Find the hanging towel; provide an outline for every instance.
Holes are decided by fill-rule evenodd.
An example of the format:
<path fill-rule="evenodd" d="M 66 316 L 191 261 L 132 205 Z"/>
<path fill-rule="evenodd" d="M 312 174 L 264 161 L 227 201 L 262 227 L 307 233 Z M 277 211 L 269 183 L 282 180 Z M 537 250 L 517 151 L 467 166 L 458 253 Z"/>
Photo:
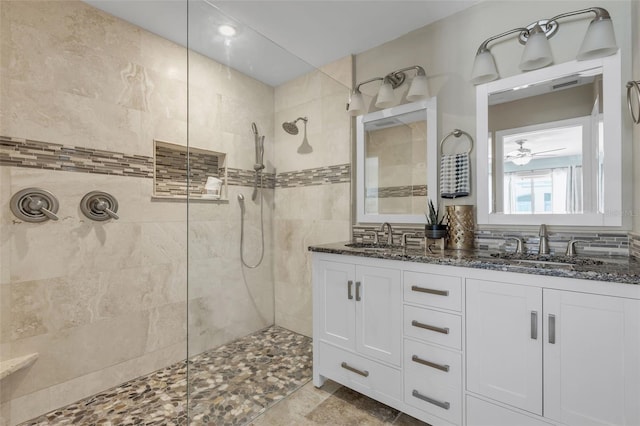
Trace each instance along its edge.
<path fill-rule="evenodd" d="M 458 154 L 441 155 L 440 186 L 441 198 L 451 199 L 461 197 L 468 196 L 470 192 L 470 161 L 468 153 L 460 153 Z"/>

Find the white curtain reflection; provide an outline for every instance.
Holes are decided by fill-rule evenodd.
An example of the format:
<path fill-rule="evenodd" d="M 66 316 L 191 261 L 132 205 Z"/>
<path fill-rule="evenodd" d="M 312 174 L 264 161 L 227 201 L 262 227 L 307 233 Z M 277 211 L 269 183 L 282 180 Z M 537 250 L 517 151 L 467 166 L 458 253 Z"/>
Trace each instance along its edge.
<path fill-rule="evenodd" d="M 562 214 L 581 213 L 583 209 L 582 188 L 583 184 L 582 167 L 578 165 L 546 169 L 540 169 L 533 171 L 519 171 L 504 173 L 504 213 L 509 214 Z"/>

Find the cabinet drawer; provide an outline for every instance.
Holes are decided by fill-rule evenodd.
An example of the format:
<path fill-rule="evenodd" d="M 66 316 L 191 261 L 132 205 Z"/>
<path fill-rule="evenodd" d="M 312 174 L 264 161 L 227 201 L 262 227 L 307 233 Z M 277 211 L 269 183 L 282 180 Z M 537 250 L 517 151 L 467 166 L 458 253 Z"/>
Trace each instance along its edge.
<path fill-rule="evenodd" d="M 427 309 L 410 306 L 404 306 L 404 324 L 403 328 L 405 336 L 410 336 L 430 342 L 450 347 L 457 349 L 461 349 L 461 337 L 462 321 L 460 316 L 435 311 Z"/>
<path fill-rule="evenodd" d="M 445 386 L 435 386 L 421 379 L 423 377 L 407 375 L 405 378 L 405 401 L 407 404 L 459 426 L 462 421 L 462 394 L 460 386 L 456 388 Z"/>
<path fill-rule="evenodd" d="M 466 396 L 466 410 L 467 426 L 511 426 L 515 425 L 522 426 L 550 426 L 551 424 L 535 418 L 520 413 L 485 401 L 471 396 Z"/>
<path fill-rule="evenodd" d="M 404 345 L 404 357 L 405 377 L 415 377 L 430 387 L 445 386 L 462 390 L 462 358 L 460 353 L 455 352 L 430 345 L 409 340 L 405 340 Z"/>
<path fill-rule="evenodd" d="M 415 303 L 438 308 L 454 310 L 459 312 L 462 308 L 462 281 L 460 277 L 413 272 L 405 271 L 403 277 L 404 299 L 407 302 Z"/>
<path fill-rule="evenodd" d="M 314 360 L 314 367 L 321 375 L 334 380 L 357 391 L 364 393 L 383 402 L 389 403 L 393 401 L 398 402 L 402 400 L 402 375 L 400 371 L 362 357 L 356 354 L 334 347 L 323 342 L 319 342 L 319 360 Z"/>

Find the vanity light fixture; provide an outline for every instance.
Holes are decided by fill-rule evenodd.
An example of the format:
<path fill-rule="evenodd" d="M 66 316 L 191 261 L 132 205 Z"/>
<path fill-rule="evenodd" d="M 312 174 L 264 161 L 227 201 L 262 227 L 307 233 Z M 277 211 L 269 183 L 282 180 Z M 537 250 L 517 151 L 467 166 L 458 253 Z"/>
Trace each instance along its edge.
<path fill-rule="evenodd" d="M 495 80 L 499 77 L 494 58 L 488 47 L 489 43 L 495 40 L 519 32 L 518 41 L 526 46 L 519 66 L 521 70 L 526 71 L 542 68 L 553 63 L 551 48 L 548 40 L 556 33 L 559 27 L 558 19 L 589 13 L 595 13 L 595 17 L 590 23 L 576 57 L 577 60 L 587 60 L 611 55 L 616 53 L 618 49 L 610 15 L 606 9 L 598 7 L 593 7 L 560 14 L 549 19 L 543 19 L 532 23 L 526 27 L 516 28 L 491 37 L 484 41 L 477 50 L 476 57 L 474 62 L 471 80 L 473 84 L 481 84 Z"/>
<path fill-rule="evenodd" d="M 377 81 L 383 81 L 377 94 L 376 107 L 381 108 L 387 108 L 394 105 L 396 101 L 395 99 L 394 90 L 405 82 L 407 71 L 416 70 L 416 75 L 412 81 L 407 94 L 406 99 L 411 102 L 428 98 L 429 94 L 426 74 L 424 69 L 419 66 L 411 66 L 394 71 L 388 74 L 384 77 L 377 77 L 358 83 L 350 95 L 347 107 L 347 112 L 352 116 L 362 115 L 366 110 L 365 103 L 360 88 L 362 85 Z"/>

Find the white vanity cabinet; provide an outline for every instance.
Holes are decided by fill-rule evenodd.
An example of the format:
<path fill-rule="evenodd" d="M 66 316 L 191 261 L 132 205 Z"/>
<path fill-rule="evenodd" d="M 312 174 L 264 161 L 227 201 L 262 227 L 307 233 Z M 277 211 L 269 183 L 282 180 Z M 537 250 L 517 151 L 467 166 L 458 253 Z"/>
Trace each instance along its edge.
<path fill-rule="evenodd" d="M 400 333 L 402 313 L 400 275 L 400 269 L 371 266 L 349 262 L 354 258 L 342 257 L 337 261 L 320 260 L 315 256 L 313 266 L 314 327 L 314 381 L 317 385 L 329 378 L 390 405 L 394 405 L 402 399 L 402 378 L 400 369 L 402 338 Z"/>
<path fill-rule="evenodd" d="M 463 364 L 461 351 L 463 331 L 462 308 L 462 278 L 428 273 L 429 265 L 327 254 L 315 253 L 313 258 L 314 354 L 314 383 L 319 386 L 327 379 L 331 379 L 420 419 L 434 426 L 462 425 L 462 374 Z"/>
<path fill-rule="evenodd" d="M 319 386 L 327 379 L 331 379 L 435 426 L 550 426 L 640 425 L 640 286 L 560 277 L 324 253 L 313 253 L 314 385 Z"/>
<path fill-rule="evenodd" d="M 543 417 L 550 421 L 568 425 L 640 425 L 640 301 L 626 298 L 498 282 L 468 279 L 466 283 L 467 305 L 466 328 L 467 348 L 467 389 L 471 392 Z M 510 425 L 515 414 L 497 405 L 468 398 L 469 410 L 467 414 L 468 425 Z M 537 424 L 532 418 L 522 424 Z M 493 409 L 495 415 L 486 417 Z M 502 417 L 504 422 L 494 423 Z"/>
<path fill-rule="evenodd" d="M 401 358 L 401 336 L 399 332 L 401 325 L 401 298 L 400 271 L 396 269 L 384 268 L 336 262 L 320 261 L 314 265 L 314 273 L 317 279 L 316 307 L 324 320 L 319 324 L 317 336 L 322 340 L 399 367 Z"/>

